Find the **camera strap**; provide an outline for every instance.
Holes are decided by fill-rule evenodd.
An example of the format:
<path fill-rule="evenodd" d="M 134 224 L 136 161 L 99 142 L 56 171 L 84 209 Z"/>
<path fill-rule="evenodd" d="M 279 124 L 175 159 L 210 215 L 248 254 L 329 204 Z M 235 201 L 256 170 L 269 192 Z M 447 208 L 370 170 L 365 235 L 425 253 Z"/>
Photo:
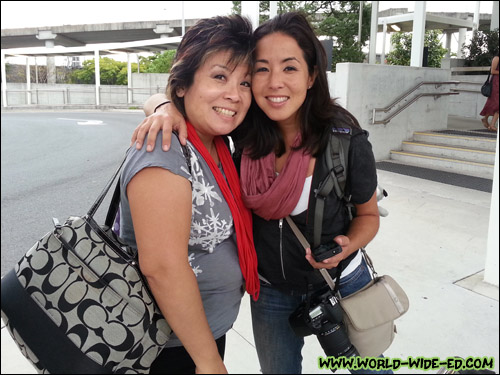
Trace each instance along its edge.
<path fill-rule="evenodd" d="M 332 291 L 337 292 L 340 279 L 340 275 L 342 270 L 341 263 L 341 261 L 337 267 L 337 279 L 335 283 L 328 271 L 324 268 L 319 269 L 319 271 L 326 282 Z M 285 219 L 288 223 L 290 227 L 301 244 L 305 249 L 310 248 L 310 244 L 291 218 L 288 214 Z"/>

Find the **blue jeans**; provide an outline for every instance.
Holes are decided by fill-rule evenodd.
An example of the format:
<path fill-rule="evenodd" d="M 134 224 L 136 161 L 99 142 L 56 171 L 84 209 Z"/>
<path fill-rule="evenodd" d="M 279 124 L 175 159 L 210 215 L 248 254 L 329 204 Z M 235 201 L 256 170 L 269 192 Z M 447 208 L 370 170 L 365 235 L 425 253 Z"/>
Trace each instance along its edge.
<path fill-rule="evenodd" d="M 262 372 L 266 374 L 284 373 L 291 374 L 300 374 L 302 370 L 302 358 L 301 351 L 304 344 L 304 338 L 296 336 L 288 322 L 289 315 L 308 297 L 304 295 L 288 295 L 277 290 L 271 286 L 261 284 L 260 295 L 258 301 L 251 301 L 251 306 L 253 330 L 256 347 Z M 351 273 L 340 280 L 339 291 L 344 298 L 362 288 L 372 279 L 369 270 L 363 258 L 362 263 Z M 350 373 L 369 374 L 392 374 L 392 371 L 357 370 Z M 324 355 L 324 352 L 317 355 Z"/>

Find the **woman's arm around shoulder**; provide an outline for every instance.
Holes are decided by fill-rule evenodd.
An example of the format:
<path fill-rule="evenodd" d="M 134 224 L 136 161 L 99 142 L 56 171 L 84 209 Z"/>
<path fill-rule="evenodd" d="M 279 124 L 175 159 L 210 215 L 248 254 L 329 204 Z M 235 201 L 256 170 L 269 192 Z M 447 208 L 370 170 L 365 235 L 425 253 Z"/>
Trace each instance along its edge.
<path fill-rule="evenodd" d="M 162 130 L 162 149 L 167 152 L 171 144 L 171 135 L 174 130 L 178 131 L 179 138 L 182 144 L 186 146 L 187 134 L 187 129 L 184 118 L 168 100 L 165 94 L 155 94 L 146 101 L 143 107 L 145 113 L 147 117 L 137 126 L 132 135 L 131 140 L 131 145 L 136 141 L 136 148 L 141 149 L 147 134 L 149 133 L 146 150 L 151 152 L 155 146 L 155 140 L 159 131 Z"/>

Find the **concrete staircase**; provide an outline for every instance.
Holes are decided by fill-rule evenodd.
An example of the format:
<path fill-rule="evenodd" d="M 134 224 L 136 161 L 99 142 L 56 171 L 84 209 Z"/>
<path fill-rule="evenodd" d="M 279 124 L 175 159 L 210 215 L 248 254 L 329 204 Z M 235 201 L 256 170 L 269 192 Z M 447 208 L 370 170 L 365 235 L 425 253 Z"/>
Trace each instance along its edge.
<path fill-rule="evenodd" d="M 390 162 L 455 173 L 493 180 L 493 174 L 496 144 L 496 134 L 483 130 L 444 130 L 442 131 L 415 132 L 411 141 L 403 141 L 402 150 L 391 151 Z"/>

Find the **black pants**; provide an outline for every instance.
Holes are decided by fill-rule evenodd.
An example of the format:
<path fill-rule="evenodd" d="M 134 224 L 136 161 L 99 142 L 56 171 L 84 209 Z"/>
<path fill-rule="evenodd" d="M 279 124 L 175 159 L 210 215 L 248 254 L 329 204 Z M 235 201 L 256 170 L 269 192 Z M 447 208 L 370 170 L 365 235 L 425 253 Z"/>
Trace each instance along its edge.
<path fill-rule="evenodd" d="M 195 374 L 195 364 L 188 353 L 183 346 L 178 347 L 165 348 L 155 360 L 152 365 L 150 370 L 150 374 Z M 217 348 L 222 359 L 224 359 L 225 347 L 225 335 L 216 340 Z"/>

